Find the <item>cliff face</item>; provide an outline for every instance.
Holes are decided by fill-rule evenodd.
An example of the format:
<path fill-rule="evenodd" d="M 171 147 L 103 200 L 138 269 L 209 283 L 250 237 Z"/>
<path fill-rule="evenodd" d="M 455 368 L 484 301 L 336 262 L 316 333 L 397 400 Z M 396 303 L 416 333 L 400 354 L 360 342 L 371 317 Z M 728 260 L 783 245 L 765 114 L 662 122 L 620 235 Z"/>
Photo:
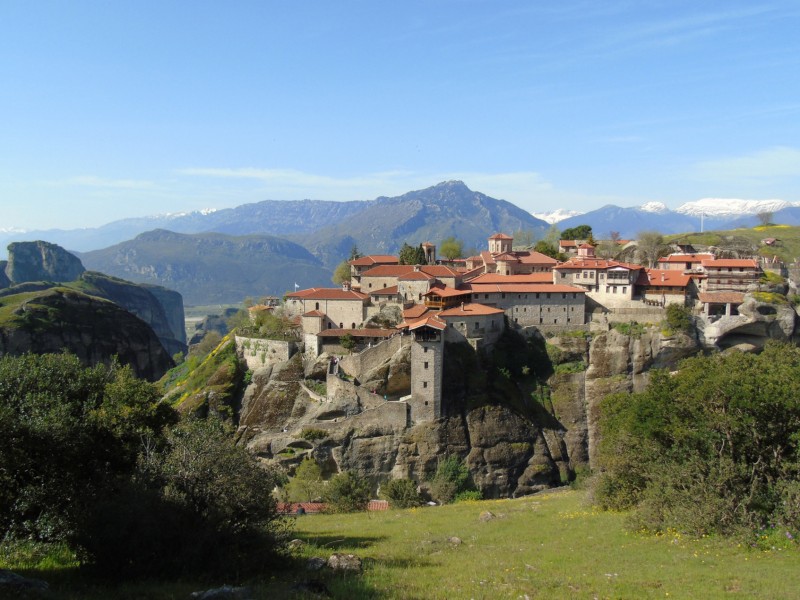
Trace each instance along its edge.
<path fill-rule="evenodd" d="M 155 286 L 144 286 L 99 273 L 88 271 L 81 275 L 80 280 L 83 284 L 82 289 L 88 293 L 115 302 L 150 325 L 171 357 L 176 352 L 186 352 L 183 303 L 180 294 Z"/>
<path fill-rule="evenodd" d="M 4 272 L 10 282 L 19 283 L 33 281 L 69 282 L 77 279 L 85 270 L 79 259 L 59 246 L 42 241 L 32 242 L 13 242 L 8 247 L 8 261 Z"/>
<path fill-rule="evenodd" d="M 15 355 L 31 352 L 38 354 L 68 352 L 75 354 L 87 366 L 99 363 L 110 363 L 116 355 L 122 364 L 130 365 L 136 375 L 151 380 L 156 380 L 172 366 L 172 360 L 148 325 L 114 303 L 83 294 L 67 288 L 52 288 L 45 291 L 6 296 L 0 307 L 0 355 L 9 354 Z"/>
<path fill-rule="evenodd" d="M 95 272 L 87 272 L 79 259 L 59 246 L 45 242 L 19 242 L 8 245 L 9 259 L 0 276 L 0 286 L 5 295 L 50 289 L 55 281 L 83 293 L 110 300 L 140 318 L 152 327 L 169 355 L 186 351 L 183 301 L 179 293 L 156 286 L 143 286 Z"/>
<path fill-rule="evenodd" d="M 512 364 L 502 362 L 503 356 L 480 357 L 459 345 L 447 348 L 452 360 L 445 364 L 445 418 L 410 426 L 405 402 L 384 401 L 384 392 L 395 398 L 409 392 L 408 347 L 402 347 L 381 365 L 365 371 L 362 386 L 328 374 L 326 394 L 312 393 L 299 382 L 304 376 L 324 378 L 329 357 L 323 354 L 315 364 L 307 364 L 303 373 L 302 357 L 298 354 L 287 363 L 275 364 L 255 371 L 242 403 L 239 439 L 264 460 L 279 462 L 290 470 L 306 455 L 313 455 L 328 474 L 348 469 L 369 479 L 376 485 L 391 478 L 403 477 L 422 482 L 431 479 L 442 457 L 456 455 L 464 460 L 475 483 L 485 497 L 509 497 L 528 494 L 566 481 L 592 464 L 598 438 L 597 418 L 600 400 L 608 393 L 639 390 L 646 385 L 648 369 L 674 366 L 679 360 L 701 350 L 695 338 L 684 334 L 667 336 L 654 329 L 638 335 L 625 335 L 613 329 L 590 337 L 570 336 L 548 340 L 563 362 L 588 364 L 588 369 L 578 372 L 560 372 L 549 377 L 547 387 L 537 387 L 529 378 L 498 375 L 498 366 L 519 373 Z"/>

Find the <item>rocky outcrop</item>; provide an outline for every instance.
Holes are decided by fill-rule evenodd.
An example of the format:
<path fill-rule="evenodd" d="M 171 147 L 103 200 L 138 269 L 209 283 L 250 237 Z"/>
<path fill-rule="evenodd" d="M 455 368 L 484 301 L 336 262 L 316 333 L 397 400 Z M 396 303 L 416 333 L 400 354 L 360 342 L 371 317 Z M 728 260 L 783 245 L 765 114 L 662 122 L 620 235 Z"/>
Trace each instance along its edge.
<path fill-rule="evenodd" d="M 59 246 L 42 241 L 32 242 L 13 242 L 8 247 L 8 261 L 4 272 L 11 282 L 18 283 L 33 281 L 67 282 L 76 280 L 85 270 L 79 259 Z"/>
<path fill-rule="evenodd" d="M 194 325 L 194 330 L 188 342 L 191 345 L 196 344 L 201 342 L 207 333 L 214 331 L 218 333 L 222 336 L 226 335 L 229 331 L 228 320 L 237 313 L 239 309 L 235 308 L 228 308 L 220 315 L 208 315 Z"/>
<path fill-rule="evenodd" d="M 11 284 L 11 280 L 7 276 L 5 272 L 7 265 L 7 261 L 0 261 L 0 289 L 8 288 Z"/>
<path fill-rule="evenodd" d="M 186 352 L 183 304 L 180 294 L 157 286 L 144 286 L 96 272 L 88 271 L 80 275 L 80 280 L 84 285 L 84 289 L 88 293 L 114 302 L 149 324 L 153 329 L 167 352 L 171 356 L 178 352 L 182 353 Z M 169 312 L 165 309 L 165 301 L 170 308 Z"/>
<path fill-rule="evenodd" d="M 5 309 L 10 312 L 0 326 L 0 355 L 17 355 L 30 352 L 39 354 L 69 352 L 74 354 L 87 366 L 102 363 L 109 364 L 116 356 L 122 364 L 130 365 L 136 375 L 151 380 L 156 380 L 172 366 L 172 361 L 151 328 L 144 322 L 112 302 L 104 300 L 69 289 L 56 287 L 39 293 L 7 296 Z"/>
<path fill-rule="evenodd" d="M 755 292 L 746 295 L 744 301 L 738 308 L 738 315 L 724 316 L 714 320 L 703 318 L 699 320 L 701 336 L 704 345 L 709 348 L 751 350 L 760 349 L 770 339 L 785 341 L 792 339 L 798 319 L 796 309 L 791 306 L 784 296 L 775 292 Z"/>

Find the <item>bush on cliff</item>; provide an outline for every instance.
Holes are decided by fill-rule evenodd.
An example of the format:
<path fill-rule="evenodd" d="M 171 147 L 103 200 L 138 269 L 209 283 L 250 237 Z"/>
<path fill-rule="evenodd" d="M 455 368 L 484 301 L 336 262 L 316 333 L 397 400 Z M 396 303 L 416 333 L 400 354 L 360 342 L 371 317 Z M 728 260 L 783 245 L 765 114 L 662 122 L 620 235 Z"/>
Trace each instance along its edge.
<path fill-rule="evenodd" d="M 611 395 L 602 404 L 600 459 L 601 474 L 596 486 L 596 501 L 602 506 L 615 509 L 634 508 L 634 524 L 653 531 L 671 528 L 695 534 L 716 532 L 724 534 L 778 524 L 798 533 L 800 522 L 796 505 L 800 472 L 800 348 L 770 342 L 760 355 L 737 353 L 688 359 L 676 375 L 653 370 L 648 388 L 642 393 Z"/>

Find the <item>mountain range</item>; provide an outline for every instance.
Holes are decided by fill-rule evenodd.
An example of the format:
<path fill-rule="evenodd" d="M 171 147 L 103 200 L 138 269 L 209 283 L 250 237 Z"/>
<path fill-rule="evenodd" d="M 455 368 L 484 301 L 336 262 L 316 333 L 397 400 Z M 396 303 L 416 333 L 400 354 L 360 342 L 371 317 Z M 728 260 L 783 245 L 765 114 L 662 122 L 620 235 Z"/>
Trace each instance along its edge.
<path fill-rule="evenodd" d="M 164 286 L 181 292 L 188 304 L 239 302 L 244 296 L 277 295 L 300 286 L 327 285 L 333 268 L 349 255 L 354 246 L 362 253 L 396 253 L 403 243 L 440 242 L 451 235 L 463 241 L 466 253 L 485 248 L 487 237 L 496 232 L 530 232 L 530 239 L 540 239 L 555 221 L 559 230 L 588 223 L 593 229 L 595 238 L 602 239 L 613 231 L 630 240 L 643 230 L 656 230 L 666 234 L 700 231 L 702 218 L 705 230 L 753 226 L 758 223 L 757 212 L 772 211 L 775 223 L 800 224 L 800 206 L 779 200 L 741 201 L 706 199 L 688 203 L 672 211 L 660 202 L 650 202 L 637 208 L 608 205 L 583 214 L 562 210 L 540 213 L 540 219 L 512 204 L 469 189 L 462 181 L 448 181 L 422 190 L 412 191 L 397 197 L 380 197 L 373 200 L 341 202 L 313 200 L 285 201 L 267 200 L 231 208 L 119 220 L 96 228 L 28 232 L 0 231 L 0 249 L 12 240 L 44 239 L 79 253 L 86 267 L 134 281 Z"/>

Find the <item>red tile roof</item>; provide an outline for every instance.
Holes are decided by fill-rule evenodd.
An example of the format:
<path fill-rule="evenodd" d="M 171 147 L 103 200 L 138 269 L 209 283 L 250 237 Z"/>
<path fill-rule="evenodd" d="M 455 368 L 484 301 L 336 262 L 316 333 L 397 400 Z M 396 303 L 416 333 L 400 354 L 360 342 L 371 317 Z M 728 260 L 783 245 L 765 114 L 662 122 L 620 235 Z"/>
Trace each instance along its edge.
<path fill-rule="evenodd" d="M 700 292 L 698 295 L 700 301 L 704 303 L 724 303 L 741 304 L 744 300 L 744 293 L 736 292 Z"/>
<path fill-rule="evenodd" d="M 397 328 L 408 327 L 412 331 L 425 326 L 440 330 L 444 330 L 447 324 L 440 320 L 437 315 L 432 315 L 420 319 L 411 323 L 401 323 Z"/>
<path fill-rule="evenodd" d="M 444 298 L 447 297 L 452 297 L 464 295 L 468 295 L 472 292 L 468 289 L 456 289 L 445 286 L 440 287 L 434 287 L 423 296 L 435 296 Z"/>
<path fill-rule="evenodd" d="M 684 288 L 688 286 L 692 278 L 692 275 L 685 275 L 682 271 L 674 270 L 650 269 L 644 269 L 640 273 L 636 283 L 643 286 L 677 287 Z"/>
<path fill-rule="evenodd" d="M 503 309 L 488 306 L 476 303 L 469 303 L 442 311 L 438 314 L 441 318 L 454 317 L 477 316 L 486 316 L 505 313 Z"/>
<path fill-rule="evenodd" d="M 351 290 L 344 290 L 341 288 L 310 288 L 308 289 L 288 294 L 286 298 L 311 299 L 342 300 L 365 300 L 370 297 L 366 294 Z"/>
<path fill-rule="evenodd" d="M 423 304 L 416 304 L 411 307 L 407 309 L 403 310 L 403 317 L 405 320 L 414 319 L 414 320 L 420 318 L 430 310 Z"/>
<path fill-rule="evenodd" d="M 602 269 L 621 268 L 638 271 L 644 268 L 643 266 L 629 263 L 625 263 L 613 260 L 607 260 L 591 258 L 573 258 L 554 267 L 557 270 L 584 269 Z"/>
<path fill-rule="evenodd" d="M 489 237 L 490 241 L 492 239 L 513 240 L 513 237 L 502 233 L 497 233 Z"/>
<path fill-rule="evenodd" d="M 389 287 L 369 292 L 369 296 L 392 296 L 398 294 L 398 286 L 391 286 Z"/>
<path fill-rule="evenodd" d="M 470 280 L 470 284 L 506 283 L 553 283 L 553 275 L 551 271 L 546 272 L 538 272 L 529 274 L 509 275 L 504 275 L 493 273 L 482 274 Z"/>
<path fill-rule="evenodd" d="M 555 293 L 585 293 L 584 289 L 578 287 L 560 284 L 544 283 L 514 283 L 482 284 L 469 283 L 463 286 L 468 287 L 474 293 L 546 293 L 550 292 Z"/>
<path fill-rule="evenodd" d="M 712 259 L 710 260 L 703 260 L 702 263 L 703 267 L 708 268 L 731 268 L 736 267 L 757 269 L 757 260 L 751 259 Z"/>
<path fill-rule="evenodd" d="M 522 264 L 531 264 L 540 265 L 555 266 L 558 262 L 557 260 L 535 251 L 515 251 L 513 254 L 519 259 Z"/>
<path fill-rule="evenodd" d="M 559 240 L 559 247 L 565 248 L 572 247 L 577 247 L 578 245 L 577 240 Z"/>
<path fill-rule="evenodd" d="M 362 274 L 362 277 L 401 277 L 416 270 L 416 265 L 380 265 L 368 270 Z M 435 277 L 455 277 L 461 275 L 458 271 L 452 268 L 442 265 L 420 265 L 419 271 Z"/>
<path fill-rule="evenodd" d="M 391 255 L 368 255 L 370 256 L 365 256 L 349 261 L 349 264 L 355 266 L 365 266 L 385 264 L 398 264 L 399 260 L 398 257 Z"/>
<path fill-rule="evenodd" d="M 313 310 L 303 314 L 302 317 L 313 317 L 324 318 L 326 315 L 322 312 L 318 310 Z"/>
<path fill-rule="evenodd" d="M 714 254 L 706 253 L 702 253 L 698 254 L 672 254 L 658 259 L 658 263 L 674 263 L 699 262 L 706 260 L 713 259 Z"/>
<path fill-rule="evenodd" d="M 413 271 L 399 277 L 398 280 L 403 281 L 422 281 L 431 280 L 435 278 L 421 270 L 419 271 Z"/>
<path fill-rule="evenodd" d="M 519 259 L 511 253 L 505 252 L 507 253 L 495 254 L 493 257 L 495 261 L 514 262 L 519 262 Z"/>

